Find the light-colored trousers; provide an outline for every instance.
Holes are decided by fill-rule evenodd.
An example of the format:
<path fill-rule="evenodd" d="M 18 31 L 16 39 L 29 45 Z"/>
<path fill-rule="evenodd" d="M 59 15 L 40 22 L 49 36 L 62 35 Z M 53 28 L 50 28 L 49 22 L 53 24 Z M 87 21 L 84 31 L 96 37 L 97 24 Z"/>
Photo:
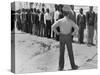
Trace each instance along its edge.
<path fill-rule="evenodd" d="M 93 43 L 94 33 L 94 26 L 88 26 L 88 44 L 89 44 Z"/>

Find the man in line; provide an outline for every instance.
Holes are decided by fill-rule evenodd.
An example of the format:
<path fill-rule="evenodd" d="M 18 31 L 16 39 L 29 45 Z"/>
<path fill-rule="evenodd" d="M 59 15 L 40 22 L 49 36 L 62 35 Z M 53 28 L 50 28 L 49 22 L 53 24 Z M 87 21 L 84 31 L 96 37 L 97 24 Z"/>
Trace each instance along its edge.
<path fill-rule="evenodd" d="M 29 9 L 26 9 L 26 24 L 25 29 L 26 27 L 26 33 L 29 33 Z"/>
<path fill-rule="evenodd" d="M 46 9 L 42 8 L 42 11 L 40 15 L 40 25 L 41 23 L 40 28 L 41 28 L 40 30 L 40 34 L 43 38 L 44 36 L 45 29 L 44 18 L 45 10 Z"/>
<path fill-rule="evenodd" d="M 25 26 L 26 28 L 26 15 L 24 7 L 22 10 L 21 17 L 22 29 L 23 32 L 27 31 L 26 30 Z"/>
<path fill-rule="evenodd" d="M 51 38 L 51 25 L 52 17 L 51 17 L 49 9 L 46 9 L 46 12 L 44 16 L 44 22 L 46 26 L 46 31 L 45 34 L 46 32 L 46 37 Z"/>
<path fill-rule="evenodd" d="M 22 27 L 21 23 L 21 19 L 20 15 L 21 13 L 21 12 L 20 8 L 17 12 L 16 16 L 16 20 L 17 28 L 20 32 L 21 30 L 21 25 Z"/>
<path fill-rule="evenodd" d="M 32 30 L 33 26 L 32 21 L 32 9 L 29 9 L 27 14 L 28 16 L 27 20 L 28 22 L 28 33 L 32 34 Z"/>
<path fill-rule="evenodd" d="M 35 34 L 38 35 L 39 35 L 39 16 L 38 9 L 36 9 L 35 20 Z"/>
<path fill-rule="evenodd" d="M 70 19 L 69 18 L 69 14 L 71 11 L 71 10 L 70 6 L 67 5 L 63 7 L 64 18 L 61 19 L 55 22 L 52 26 L 52 30 L 58 35 L 60 35 L 60 49 L 59 64 L 59 69 L 60 71 L 64 69 L 64 60 L 65 46 L 66 43 L 67 48 L 70 61 L 72 69 L 74 70 L 78 69 L 78 67 L 75 63 L 73 54 L 72 41 L 72 35 L 73 37 L 76 33 L 77 31 L 78 33 L 78 26 Z M 59 27 L 60 28 L 60 32 L 58 32 L 56 28 Z M 74 30 L 72 33 L 71 31 L 73 27 L 74 29 Z"/>
<path fill-rule="evenodd" d="M 74 10 L 74 5 L 70 5 L 71 9 L 70 18 L 75 24 L 76 22 L 76 12 Z M 74 30 L 74 28 L 72 28 L 72 33 Z M 73 37 L 72 35 L 72 40 L 74 43 Z"/>
<path fill-rule="evenodd" d="M 40 23 L 40 11 L 41 10 L 37 9 L 37 14 L 36 18 L 37 24 L 36 23 L 37 29 L 37 35 L 40 36 L 40 28 L 41 30 L 40 26 L 41 28 Z"/>
<path fill-rule="evenodd" d="M 36 25 L 36 21 L 37 9 L 35 8 L 33 8 L 33 12 L 32 17 L 33 28 L 32 31 L 35 36 L 37 34 Z"/>
<path fill-rule="evenodd" d="M 96 12 L 95 18 L 94 22 L 95 21 L 94 27 L 96 32 L 95 38 L 96 42 L 96 47 L 98 43 L 97 42 L 97 38 L 98 40 L 97 35 L 98 37 L 97 26 L 98 28 L 97 23 L 98 19 L 97 16 L 98 14 Z"/>
<path fill-rule="evenodd" d="M 78 40 L 78 41 L 80 44 L 84 44 L 83 39 L 84 41 L 84 30 L 86 27 L 86 18 L 84 14 L 83 13 L 83 9 L 81 7 L 79 11 L 80 13 L 79 15 L 78 13 L 77 20 L 77 24 L 79 27 Z"/>
<path fill-rule="evenodd" d="M 32 27 L 33 29 L 32 18 L 33 9 L 32 6 L 33 8 L 33 3 L 30 3 L 30 9 L 28 11 L 26 17 L 27 15 L 27 32 L 31 34 L 32 34 Z"/>
<path fill-rule="evenodd" d="M 54 16 L 54 22 L 56 22 L 58 20 L 59 16 L 60 13 L 58 9 L 58 5 L 55 5 L 55 9 Z M 57 38 L 53 30 L 53 39 L 54 37 L 57 41 Z"/>
<path fill-rule="evenodd" d="M 95 12 L 93 10 L 93 6 L 91 6 L 90 5 L 89 10 L 86 14 L 87 20 L 88 34 L 88 46 L 89 46 L 93 45 L 94 47 L 93 41 L 94 33 L 94 26 L 95 22 L 94 24 L 95 16 Z"/>
<path fill-rule="evenodd" d="M 33 25 L 32 32 L 35 36 L 36 32 L 36 25 L 35 21 L 36 17 L 36 8 L 33 9 L 32 18 L 32 23 Z"/>

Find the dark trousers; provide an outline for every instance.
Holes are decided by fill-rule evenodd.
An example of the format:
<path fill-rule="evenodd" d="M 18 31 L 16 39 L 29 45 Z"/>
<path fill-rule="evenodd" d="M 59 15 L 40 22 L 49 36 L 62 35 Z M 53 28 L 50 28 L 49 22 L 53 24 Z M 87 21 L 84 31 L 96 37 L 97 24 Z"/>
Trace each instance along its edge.
<path fill-rule="evenodd" d="M 29 33 L 29 25 L 27 21 L 25 28 L 26 26 L 26 33 Z"/>
<path fill-rule="evenodd" d="M 50 20 L 46 20 L 46 37 L 51 38 L 51 21 Z"/>
<path fill-rule="evenodd" d="M 44 37 L 47 37 L 46 33 L 47 35 L 46 29 L 47 31 L 46 27 L 47 28 L 46 26 L 48 25 L 44 24 Z"/>
<path fill-rule="evenodd" d="M 35 32 L 36 30 L 36 35 L 40 36 L 40 27 L 39 23 L 36 23 L 36 27 Z"/>
<path fill-rule="evenodd" d="M 44 22 L 41 22 L 40 29 L 40 35 L 43 37 L 44 36 L 45 28 Z"/>
<path fill-rule="evenodd" d="M 33 23 L 33 27 L 32 31 L 35 36 L 36 34 L 36 24 Z"/>
<path fill-rule="evenodd" d="M 72 68 L 74 68 L 75 64 L 74 59 L 72 47 L 72 39 L 70 38 L 72 38 L 71 34 L 66 35 L 62 34 L 60 34 L 60 50 L 59 63 L 59 68 L 62 69 L 64 68 L 64 58 L 65 48 L 65 44 L 66 44 L 68 52 L 69 58 L 71 65 Z"/>
<path fill-rule="evenodd" d="M 78 40 L 80 43 L 83 43 L 84 35 L 84 28 L 80 26 L 79 29 Z"/>
<path fill-rule="evenodd" d="M 40 25 L 38 23 L 37 30 L 37 35 L 40 36 Z"/>
<path fill-rule="evenodd" d="M 31 23 L 29 23 L 29 33 L 32 34 L 32 32 L 33 24 Z"/>
<path fill-rule="evenodd" d="M 22 26 L 20 21 L 17 21 L 17 29 L 20 30 L 21 30 L 21 26 Z"/>
<path fill-rule="evenodd" d="M 59 41 L 59 35 L 56 35 L 56 40 Z M 60 28 L 58 27 L 57 26 L 57 31 L 60 32 Z"/>
<path fill-rule="evenodd" d="M 73 38 L 75 36 L 72 36 L 72 41 L 74 41 Z M 72 28 L 72 32 L 74 32 L 74 28 Z"/>
<path fill-rule="evenodd" d="M 35 30 L 35 34 L 38 35 L 38 24 L 36 22 Z"/>
<path fill-rule="evenodd" d="M 11 21 L 11 31 L 13 31 L 15 27 L 15 25 L 14 21 Z"/>
<path fill-rule="evenodd" d="M 22 30 L 24 33 L 26 28 L 25 27 L 26 23 L 24 21 L 22 24 Z"/>
<path fill-rule="evenodd" d="M 28 21 L 27 24 L 26 29 L 27 33 L 30 33 L 30 23 Z"/>

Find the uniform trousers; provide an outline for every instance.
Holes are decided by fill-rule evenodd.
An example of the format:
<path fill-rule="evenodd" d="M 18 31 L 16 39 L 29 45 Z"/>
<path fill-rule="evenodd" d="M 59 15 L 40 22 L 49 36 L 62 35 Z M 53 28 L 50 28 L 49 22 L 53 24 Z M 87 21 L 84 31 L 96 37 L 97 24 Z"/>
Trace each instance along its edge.
<path fill-rule="evenodd" d="M 46 37 L 51 38 L 51 20 L 46 20 Z"/>
<path fill-rule="evenodd" d="M 67 50 L 68 52 L 69 58 L 71 65 L 72 68 L 76 67 L 75 66 L 74 58 L 73 54 L 72 43 L 72 35 L 70 34 L 64 35 L 66 34 L 60 34 L 60 50 L 59 63 L 59 68 L 62 69 L 64 68 L 64 58 L 65 48 L 65 44 L 67 46 Z"/>

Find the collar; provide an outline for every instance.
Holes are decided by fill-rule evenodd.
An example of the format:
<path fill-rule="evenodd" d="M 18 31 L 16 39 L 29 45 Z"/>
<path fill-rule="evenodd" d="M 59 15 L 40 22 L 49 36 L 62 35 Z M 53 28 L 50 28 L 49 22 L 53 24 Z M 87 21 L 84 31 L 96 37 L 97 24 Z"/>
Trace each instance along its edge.
<path fill-rule="evenodd" d="M 64 17 L 64 18 L 67 22 L 69 19 L 68 17 Z"/>
<path fill-rule="evenodd" d="M 82 16 L 83 16 L 83 14 L 79 14 Z"/>
<path fill-rule="evenodd" d="M 90 11 L 90 13 L 93 13 L 93 11 Z"/>

